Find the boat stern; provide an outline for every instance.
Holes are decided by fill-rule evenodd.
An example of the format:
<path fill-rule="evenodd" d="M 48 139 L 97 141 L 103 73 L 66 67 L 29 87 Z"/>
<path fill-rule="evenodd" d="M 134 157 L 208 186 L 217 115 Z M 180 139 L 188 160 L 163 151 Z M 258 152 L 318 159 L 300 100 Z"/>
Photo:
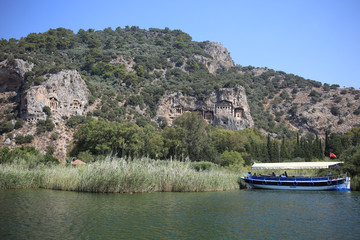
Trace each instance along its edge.
<path fill-rule="evenodd" d="M 345 180 L 345 182 L 339 185 L 337 189 L 339 191 L 351 191 L 350 186 L 350 182 L 351 178 L 350 177 L 346 177 Z"/>

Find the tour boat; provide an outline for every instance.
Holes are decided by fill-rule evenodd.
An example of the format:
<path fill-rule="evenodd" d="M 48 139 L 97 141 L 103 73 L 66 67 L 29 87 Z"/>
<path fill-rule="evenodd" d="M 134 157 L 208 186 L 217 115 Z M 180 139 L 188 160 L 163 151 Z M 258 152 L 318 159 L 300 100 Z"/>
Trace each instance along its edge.
<path fill-rule="evenodd" d="M 275 173 L 271 176 L 265 175 L 253 175 L 249 172 L 247 176 L 240 178 L 251 188 L 258 189 L 281 190 L 305 190 L 322 191 L 326 190 L 345 191 L 350 191 L 350 178 L 345 176 L 335 177 L 331 175 L 324 177 L 314 177 L 292 176 L 287 176 L 286 171 L 284 172 L 286 173 L 279 176 L 275 176 Z M 326 168 L 343 163 L 341 162 L 295 162 L 291 163 L 276 163 L 254 164 L 252 167 L 253 171 L 255 169 L 303 169 Z"/>

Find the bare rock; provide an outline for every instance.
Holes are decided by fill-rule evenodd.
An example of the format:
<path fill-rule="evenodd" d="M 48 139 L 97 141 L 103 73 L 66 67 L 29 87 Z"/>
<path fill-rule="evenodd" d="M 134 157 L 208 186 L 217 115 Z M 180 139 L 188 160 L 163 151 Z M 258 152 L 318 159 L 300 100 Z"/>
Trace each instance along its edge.
<path fill-rule="evenodd" d="M 184 95 L 178 92 L 165 93 L 163 97 L 159 101 L 157 114 L 157 118 L 164 117 L 170 125 L 178 117 L 187 112 L 196 112 L 204 118 L 207 123 L 222 126 L 227 129 L 236 130 L 247 128 L 252 128 L 254 125 L 244 88 L 239 85 L 234 88 L 221 88 L 218 90 L 213 92 L 205 99 L 199 100 L 194 97 Z"/>
<path fill-rule="evenodd" d="M 0 92 L 13 91 L 17 91 L 19 88 L 24 82 L 24 74 L 32 69 L 34 65 L 33 63 L 30 63 L 21 59 L 16 59 L 15 58 L 14 63 L 9 63 L 8 59 L 5 60 L 1 62 L 0 63 Z"/>
<path fill-rule="evenodd" d="M 205 46 L 204 51 L 211 56 L 211 58 L 202 56 L 200 55 L 195 55 L 194 57 L 200 61 L 206 66 L 210 73 L 214 74 L 215 73 L 217 69 L 223 69 L 227 70 L 231 67 L 235 66 L 235 65 L 228 51 L 222 44 L 215 42 L 208 42 Z"/>
<path fill-rule="evenodd" d="M 8 138 L 4 141 L 4 145 L 10 145 L 11 143 L 11 142 L 10 138 Z"/>
<path fill-rule="evenodd" d="M 89 91 L 84 81 L 76 70 L 63 70 L 56 74 L 51 74 L 43 76 L 45 80 L 42 85 L 34 86 L 27 90 L 22 99 L 22 114 L 23 118 L 29 121 L 46 120 L 46 115 L 43 111 L 43 107 L 46 106 L 50 107 L 53 119 L 59 119 L 63 116 L 79 115 L 83 114 L 85 105 L 88 101 Z"/>

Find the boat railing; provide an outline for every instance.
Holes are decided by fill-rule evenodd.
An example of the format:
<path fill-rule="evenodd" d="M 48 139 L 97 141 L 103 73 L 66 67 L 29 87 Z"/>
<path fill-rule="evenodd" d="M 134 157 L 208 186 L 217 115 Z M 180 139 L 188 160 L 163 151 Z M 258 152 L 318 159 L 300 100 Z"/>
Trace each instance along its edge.
<path fill-rule="evenodd" d="M 296 176 L 290 176 L 286 177 L 282 176 L 274 176 L 260 175 L 254 176 L 254 175 L 249 178 L 250 179 L 254 180 L 279 181 L 297 181 L 301 182 L 302 181 L 325 181 L 338 179 L 345 178 L 343 175 L 333 176 L 314 177 Z"/>

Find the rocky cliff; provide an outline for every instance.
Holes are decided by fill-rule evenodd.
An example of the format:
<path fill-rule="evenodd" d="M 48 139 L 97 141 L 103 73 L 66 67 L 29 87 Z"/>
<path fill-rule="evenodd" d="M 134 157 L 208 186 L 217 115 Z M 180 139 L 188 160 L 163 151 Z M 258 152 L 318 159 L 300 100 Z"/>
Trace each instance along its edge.
<path fill-rule="evenodd" d="M 23 96 L 22 101 L 21 110 L 23 118 L 29 121 L 45 120 L 47 115 L 43 111 L 43 107 L 48 106 L 51 110 L 52 119 L 56 122 L 63 116 L 79 115 L 83 114 L 85 105 L 88 101 L 89 91 L 84 81 L 76 70 L 63 70 L 56 74 L 49 74 L 43 77 L 45 78 L 44 83 L 38 86 L 33 86 L 28 89 Z"/>
<path fill-rule="evenodd" d="M 228 51 L 222 44 L 214 42 L 207 42 L 204 48 L 205 52 L 211 56 L 210 58 L 205 56 L 197 55 L 193 56 L 205 65 L 210 73 L 214 74 L 215 73 L 217 69 L 223 69 L 227 70 L 231 67 L 235 66 L 235 65 Z"/>
<path fill-rule="evenodd" d="M 2 100 L 0 107 L 2 113 L 7 112 L 20 110 L 21 117 L 27 122 L 20 128 L 16 128 L 11 131 L 12 138 L 2 133 L 0 147 L 7 145 L 13 148 L 17 146 L 15 137 L 19 135 L 33 135 L 34 139 L 31 144 L 44 152 L 46 151 L 46 146 L 52 146 L 54 149 L 54 156 L 64 162 L 68 148 L 72 140 L 73 130 L 66 127 L 64 118 L 73 115 L 82 115 L 85 110 L 85 106 L 88 102 L 88 98 L 90 93 L 85 82 L 76 70 L 63 70 L 54 74 L 47 74 L 43 75 L 44 81 L 41 85 L 33 86 L 24 91 L 19 91 L 26 82 L 24 75 L 33 68 L 34 64 L 20 59 L 13 60 L 6 60 L 0 63 L 0 97 Z M 54 130 L 49 134 L 36 134 L 36 124 L 38 120 L 44 120 L 48 117 L 44 111 L 44 107 L 48 107 L 52 113 L 50 118 L 55 125 Z M 50 139 L 51 133 L 56 136 L 56 140 Z M 16 120 L 12 119 L 10 124 L 15 124 Z M 20 105 L 17 104 L 18 101 L 13 99 L 20 99 Z"/>
<path fill-rule="evenodd" d="M 206 120 L 210 124 L 223 126 L 225 129 L 236 130 L 253 127 L 254 123 L 250 113 L 246 95 L 243 87 L 238 85 L 234 88 L 221 88 L 218 90 L 211 93 L 206 99 L 200 100 L 193 97 L 184 95 L 179 92 L 166 93 L 160 100 L 158 106 L 157 117 L 164 117 L 170 125 L 179 116 L 186 112 L 196 112 Z"/>
<path fill-rule="evenodd" d="M 6 59 L 0 63 L 0 92 L 17 91 L 19 88 L 24 82 L 24 74 L 32 69 L 34 65 L 33 63 L 30 63 L 21 59 L 14 59 L 10 61 L 10 60 Z"/>

